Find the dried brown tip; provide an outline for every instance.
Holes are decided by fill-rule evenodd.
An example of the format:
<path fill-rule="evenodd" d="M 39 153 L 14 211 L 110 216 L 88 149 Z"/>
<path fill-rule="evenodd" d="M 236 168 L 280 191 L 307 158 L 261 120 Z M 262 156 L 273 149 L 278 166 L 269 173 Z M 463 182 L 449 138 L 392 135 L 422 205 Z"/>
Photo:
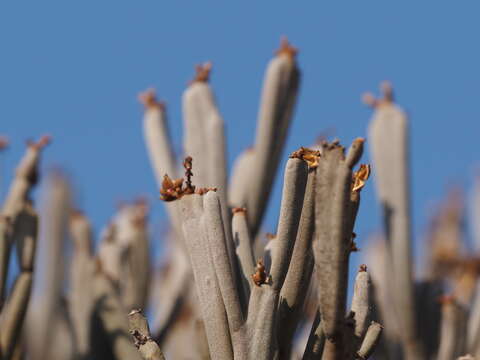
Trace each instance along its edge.
<path fill-rule="evenodd" d="M 276 238 L 276 234 L 270 233 L 266 233 L 265 236 L 267 239 L 268 240 L 272 240 Z"/>
<path fill-rule="evenodd" d="M 377 99 L 370 93 L 365 93 L 362 97 L 362 101 L 367 105 L 374 108 L 384 105 L 392 104 L 394 102 L 393 87 L 389 81 L 383 81 L 380 85 L 380 90 L 382 94 L 381 98 Z"/>
<path fill-rule="evenodd" d="M 359 272 L 367 272 L 367 268 L 366 264 L 361 264 L 359 267 Z"/>
<path fill-rule="evenodd" d="M 212 68 L 212 64 L 210 61 L 203 64 L 196 65 L 195 68 L 196 74 L 194 78 L 191 82 L 190 84 L 192 84 L 196 82 L 207 82 L 209 81 Z"/>
<path fill-rule="evenodd" d="M 211 191 L 216 192 L 217 190 L 217 188 L 213 187 L 209 188 L 200 188 L 195 191 L 195 194 L 202 195 L 203 195 Z"/>
<path fill-rule="evenodd" d="M 84 214 L 81 210 L 77 209 L 72 209 L 70 213 L 70 221 L 74 222 L 75 221 L 83 220 L 85 218 Z"/>
<path fill-rule="evenodd" d="M 286 36 L 282 36 L 280 44 L 280 48 L 274 53 L 278 56 L 286 56 L 291 60 L 295 60 L 296 56 L 298 52 L 298 49 L 292 46 L 289 42 L 287 37 Z"/>
<path fill-rule="evenodd" d="M 246 212 L 246 208 L 242 207 L 236 207 L 232 209 L 232 214 L 245 214 Z"/>
<path fill-rule="evenodd" d="M 2 150 L 8 147 L 9 143 L 9 141 L 7 137 L 5 136 L 0 136 L 0 150 Z"/>
<path fill-rule="evenodd" d="M 438 298 L 439 303 L 443 305 L 452 304 L 456 303 L 455 302 L 455 299 L 453 295 L 449 294 L 445 294 L 447 295 L 443 295 Z"/>
<path fill-rule="evenodd" d="M 313 150 L 308 148 L 302 147 L 300 149 L 294 152 L 290 155 L 290 158 L 297 158 L 305 161 L 310 169 L 314 169 L 314 168 L 318 167 L 318 163 L 320 156 L 320 151 L 318 150 Z"/>
<path fill-rule="evenodd" d="M 255 273 L 251 275 L 253 281 L 256 286 L 261 286 L 262 284 L 266 284 L 267 282 L 268 277 L 266 273 L 264 264 L 262 259 L 258 259 L 255 269 Z"/>
<path fill-rule="evenodd" d="M 143 104 L 146 109 L 156 109 L 165 110 L 165 104 L 162 102 L 157 100 L 156 95 L 156 93 L 155 89 L 151 88 L 143 92 L 138 95 L 138 100 Z"/>
<path fill-rule="evenodd" d="M 41 150 L 51 142 L 52 138 L 50 135 L 44 135 L 36 142 L 35 142 L 31 140 L 27 140 L 27 146 L 31 147 L 37 150 Z"/>
<path fill-rule="evenodd" d="M 361 164 L 359 170 L 354 173 L 353 176 L 353 183 L 352 192 L 357 192 L 361 190 L 364 186 L 370 175 L 370 165 L 366 164 Z"/>

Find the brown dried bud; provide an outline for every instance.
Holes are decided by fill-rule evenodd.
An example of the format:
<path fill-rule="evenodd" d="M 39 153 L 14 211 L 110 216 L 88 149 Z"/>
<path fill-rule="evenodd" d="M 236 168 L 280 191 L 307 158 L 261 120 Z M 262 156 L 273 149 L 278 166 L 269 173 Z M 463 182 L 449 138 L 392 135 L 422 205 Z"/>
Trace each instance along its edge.
<path fill-rule="evenodd" d="M 262 259 L 259 259 L 256 266 L 256 270 L 254 274 L 251 275 L 252 279 L 256 286 L 261 286 L 262 284 L 266 284 L 267 282 L 268 277 L 266 273 L 264 264 Z"/>
<path fill-rule="evenodd" d="M 294 61 L 298 52 L 298 49 L 292 46 L 289 42 L 287 37 L 283 36 L 281 39 L 280 48 L 274 53 L 278 56 L 287 56 L 290 60 Z"/>
<path fill-rule="evenodd" d="M 212 63 L 210 62 L 205 62 L 207 63 L 196 65 L 195 67 L 196 73 L 195 78 L 191 81 L 191 85 L 192 84 L 196 82 L 208 82 L 210 77 L 210 75 L 212 68 Z"/>
<path fill-rule="evenodd" d="M 152 87 L 143 92 L 138 95 L 138 100 L 144 105 L 146 109 L 152 109 L 156 108 L 161 110 L 165 110 L 165 104 L 162 102 L 157 100 L 155 91 Z"/>
<path fill-rule="evenodd" d="M 162 182 L 162 187 L 160 190 L 161 197 L 160 195 L 161 200 L 166 201 L 171 201 L 179 199 L 183 194 L 182 186 L 183 184 L 183 178 L 177 179 L 172 181 L 172 180 L 166 173 Z"/>

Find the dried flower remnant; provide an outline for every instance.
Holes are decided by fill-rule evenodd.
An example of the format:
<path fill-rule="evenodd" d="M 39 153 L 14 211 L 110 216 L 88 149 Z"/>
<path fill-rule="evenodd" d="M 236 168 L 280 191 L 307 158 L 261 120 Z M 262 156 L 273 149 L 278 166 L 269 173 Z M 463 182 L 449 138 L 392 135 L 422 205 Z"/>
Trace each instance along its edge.
<path fill-rule="evenodd" d="M 212 68 L 212 63 L 210 62 L 205 62 L 207 63 L 196 65 L 195 69 L 196 73 L 195 78 L 191 81 L 191 85 L 192 84 L 196 82 L 208 82 L 210 77 L 210 75 Z"/>
<path fill-rule="evenodd" d="M 292 60 L 294 60 L 295 59 L 298 52 L 298 49 L 292 46 L 289 42 L 287 36 L 282 36 L 281 41 L 280 48 L 274 53 L 278 56 L 286 56 Z"/>
<path fill-rule="evenodd" d="M 163 110 L 165 109 L 165 104 L 162 102 L 157 100 L 155 91 L 152 87 L 143 92 L 138 95 L 138 100 L 148 109 L 152 109 L 157 108 Z"/>
<path fill-rule="evenodd" d="M 261 286 L 262 284 L 266 284 L 268 281 L 268 277 L 266 273 L 264 264 L 262 259 L 259 259 L 256 266 L 256 270 L 254 274 L 252 274 L 252 279 L 256 286 Z"/>
<path fill-rule="evenodd" d="M 359 191 L 363 188 L 370 175 L 370 165 L 366 164 L 360 164 L 360 169 L 353 174 L 353 185 L 352 192 Z"/>
<path fill-rule="evenodd" d="M 315 150 L 304 147 L 300 147 L 300 149 L 294 152 L 290 155 L 290 158 L 296 158 L 304 160 L 307 164 L 309 169 L 313 169 L 317 167 L 318 166 L 318 162 L 321 155 L 319 150 Z"/>
<path fill-rule="evenodd" d="M 160 191 L 161 197 L 160 195 L 161 200 L 169 202 L 169 201 L 173 201 L 178 199 L 182 196 L 184 192 L 182 188 L 183 182 L 183 178 L 173 180 L 165 173 Z"/>
<path fill-rule="evenodd" d="M 246 212 L 246 208 L 242 207 L 236 207 L 232 209 L 232 214 L 235 214 L 240 213 L 245 214 Z"/>

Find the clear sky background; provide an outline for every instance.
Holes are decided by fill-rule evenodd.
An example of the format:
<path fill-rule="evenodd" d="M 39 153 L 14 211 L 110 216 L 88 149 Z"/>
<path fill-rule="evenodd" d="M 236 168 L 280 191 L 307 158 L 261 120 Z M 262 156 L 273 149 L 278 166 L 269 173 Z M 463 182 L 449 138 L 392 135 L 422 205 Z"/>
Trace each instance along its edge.
<path fill-rule="evenodd" d="M 227 126 L 230 166 L 237 155 L 253 142 L 260 94 L 265 67 L 278 45 L 281 35 L 286 35 L 299 50 L 298 62 L 303 74 L 298 104 L 286 149 L 288 153 L 303 145 L 308 147 L 322 131 L 329 130 L 346 145 L 359 136 L 365 136 L 371 111 L 360 102 L 361 93 L 368 90 L 378 93 L 378 83 L 385 79 L 393 81 L 397 102 L 411 114 L 413 207 L 416 242 L 421 241 L 432 206 L 444 194 L 448 184 L 457 183 L 469 189 L 479 160 L 478 145 L 480 111 L 478 97 L 480 53 L 478 44 L 480 3 L 476 1 L 339 1 L 335 2 L 291 1 L 48 1 L 3 1 L 0 5 L 0 133 L 10 137 L 12 147 L 0 156 L 1 196 L 23 151 L 25 140 L 46 133 L 53 134 L 54 141 L 44 154 L 43 167 L 61 166 L 69 173 L 77 190 L 77 204 L 89 215 L 97 231 L 109 220 L 119 201 L 145 194 L 152 202 L 151 224 L 156 244 L 165 217 L 142 138 L 142 108 L 137 99 L 138 92 L 153 86 L 166 102 L 176 149 L 181 150 L 181 95 L 194 72 L 194 65 L 210 59 L 214 65 L 211 82 Z M 362 193 L 363 199 L 357 223 L 358 247 L 364 247 L 367 236 L 379 229 L 380 220 L 371 180 Z M 281 181 L 277 181 L 265 225 L 265 230 L 274 231 L 280 202 Z"/>

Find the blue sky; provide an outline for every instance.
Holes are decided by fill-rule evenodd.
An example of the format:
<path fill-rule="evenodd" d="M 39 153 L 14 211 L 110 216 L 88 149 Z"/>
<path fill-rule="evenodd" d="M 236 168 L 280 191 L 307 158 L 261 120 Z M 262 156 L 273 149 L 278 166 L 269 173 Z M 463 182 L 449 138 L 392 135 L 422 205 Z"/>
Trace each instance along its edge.
<path fill-rule="evenodd" d="M 3 196 L 15 165 L 23 151 L 25 139 L 49 132 L 55 139 L 45 153 L 43 167 L 61 166 L 69 173 L 78 192 L 77 201 L 90 217 L 97 230 L 108 221 L 119 201 L 146 194 L 152 201 L 152 225 L 156 234 L 165 218 L 143 143 L 141 128 L 142 109 L 137 100 L 137 93 L 153 85 L 166 103 L 177 150 L 181 149 L 181 94 L 192 75 L 195 64 L 208 60 L 215 64 L 211 82 L 228 128 L 228 146 L 230 162 L 253 141 L 259 98 L 265 66 L 278 46 L 281 35 L 286 35 L 300 51 L 298 61 L 303 75 L 298 105 L 287 146 L 288 153 L 302 145 L 308 146 L 320 132 L 329 129 L 345 144 L 365 134 L 371 111 L 360 102 L 361 93 L 368 90 L 377 92 L 379 81 L 386 79 L 393 81 L 398 103 L 411 114 L 411 144 L 414 224 L 418 242 L 425 229 L 428 213 L 451 182 L 470 187 L 479 157 L 477 149 L 480 112 L 478 96 L 480 53 L 478 46 L 480 2 L 404 1 L 301 2 L 271 1 L 251 2 L 109 1 L 74 1 L 1 2 L 0 10 L 0 134 L 9 135 L 11 149 L 0 155 L 1 192 Z M 363 201 L 357 223 L 358 244 L 361 249 L 368 235 L 379 228 L 379 214 L 371 181 L 363 191 Z M 277 181 L 266 223 L 266 230 L 272 231 L 277 219 L 281 181 Z"/>

